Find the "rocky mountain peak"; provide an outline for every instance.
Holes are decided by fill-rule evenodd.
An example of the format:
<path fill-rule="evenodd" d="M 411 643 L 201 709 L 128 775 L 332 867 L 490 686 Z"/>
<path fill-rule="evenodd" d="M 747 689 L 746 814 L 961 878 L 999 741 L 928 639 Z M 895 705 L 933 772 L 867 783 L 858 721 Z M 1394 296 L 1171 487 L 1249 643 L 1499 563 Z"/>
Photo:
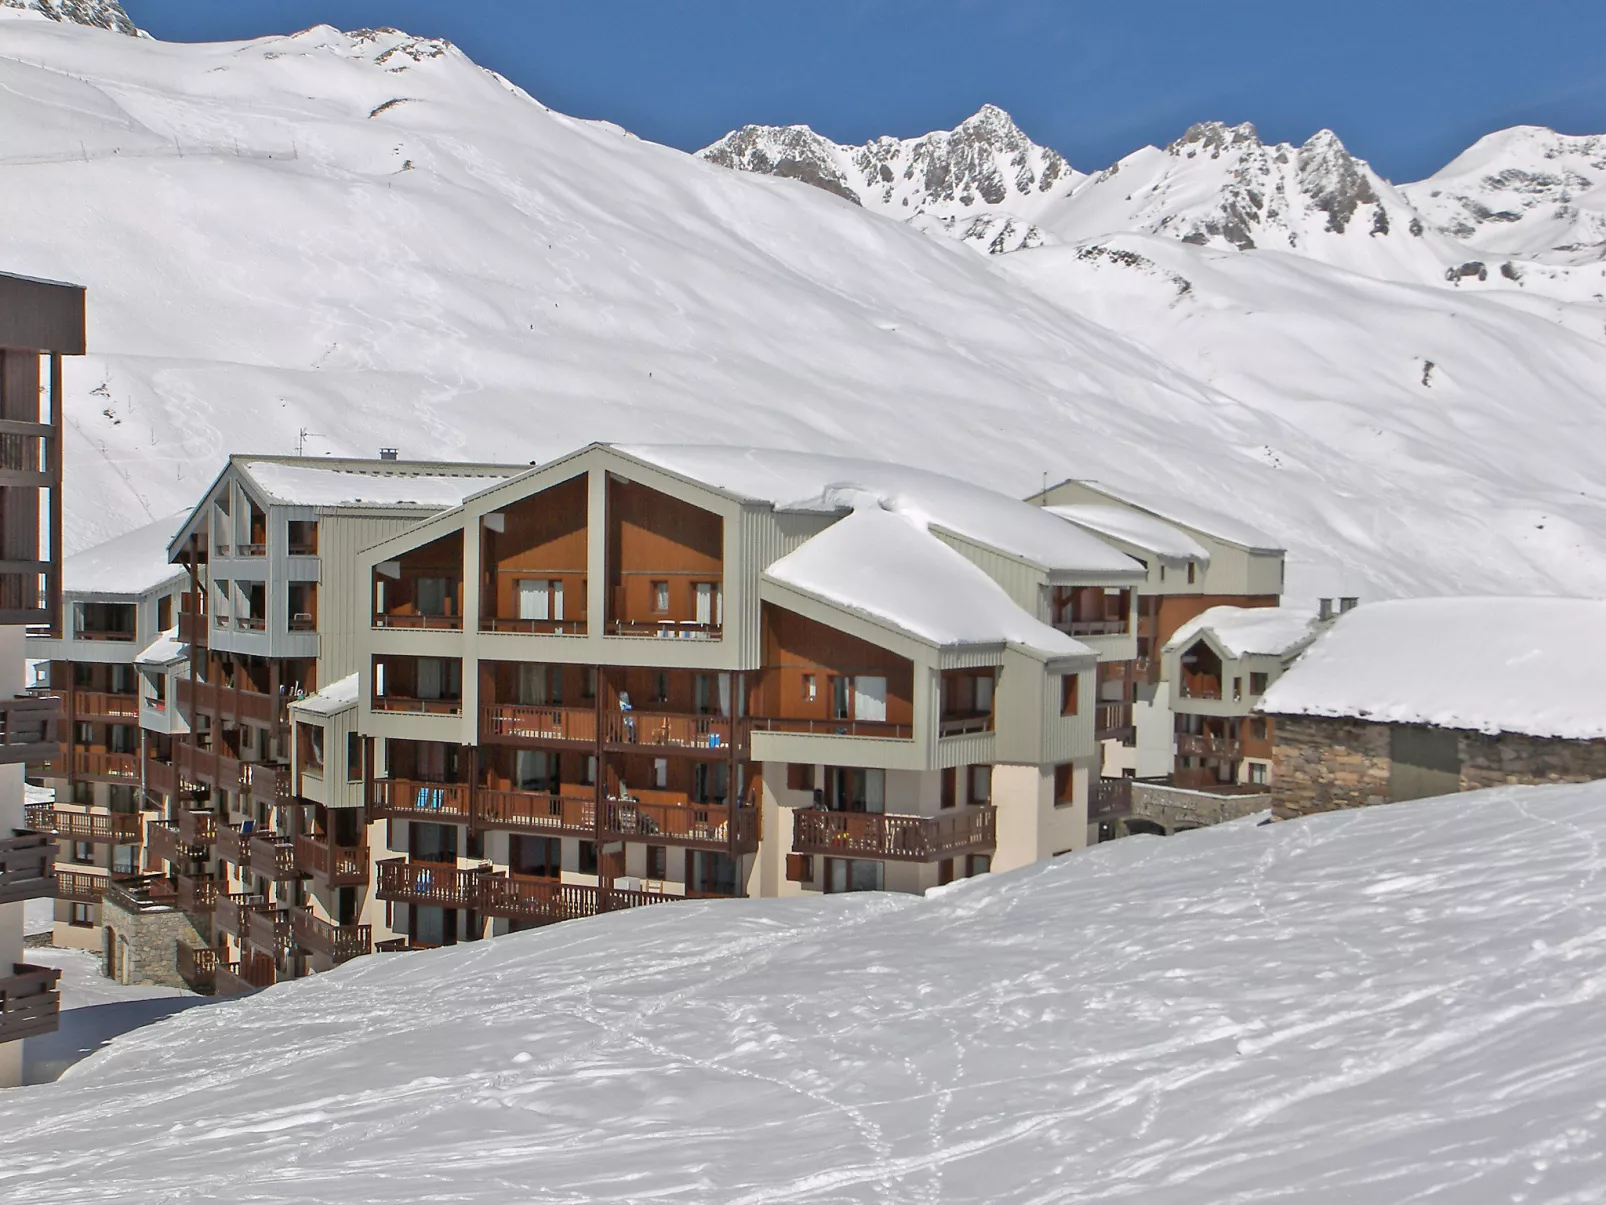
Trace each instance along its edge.
<path fill-rule="evenodd" d="M 1185 133 L 1166 148 L 1168 153 L 1174 156 L 1191 158 L 1202 153 L 1214 158 L 1227 151 L 1262 147 L 1256 128 L 1250 123 L 1243 123 L 1233 126 L 1217 121 L 1194 123 Z"/>
<path fill-rule="evenodd" d="M 131 36 L 138 36 L 137 28 L 117 0 L 0 0 L 0 7 L 34 11 L 58 22 L 77 24 L 105 29 Z"/>

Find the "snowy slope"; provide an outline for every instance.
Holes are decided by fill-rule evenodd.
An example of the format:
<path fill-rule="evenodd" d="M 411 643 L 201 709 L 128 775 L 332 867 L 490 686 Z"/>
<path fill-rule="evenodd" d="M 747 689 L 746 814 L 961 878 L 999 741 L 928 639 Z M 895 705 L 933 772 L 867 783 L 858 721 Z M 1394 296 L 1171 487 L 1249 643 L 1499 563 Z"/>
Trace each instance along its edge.
<path fill-rule="evenodd" d="M 745 126 L 698 152 L 701 158 L 727 168 L 801 180 L 881 213 L 997 253 L 1041 244 L 1042 236 L 1033 221 L 1084 179 L 1057 152 L 1032 142 L 1003 110 L 989 103 L 952 130 L 903 139 L 884 136 L 859 147 L 834 143 L 806 126 Z"/>
<path fill-rule="evenodd" d="M 928 899 L 878 895 L 677 905 L 571 923 L 443 952 L 375 957 L 241 1001 L 196 1010 L 122 1039 L 51 1086 L 0 1096 L 0 1198 L 37 1202 L 215 1200 L 247 1193 L 253 1202 L 594 1201 L 724 1202 L 1139 1202 L 1143 1205 L 1584 1202 L 1606 1198 L 1606 1031 L 1598 1022 L 1606 990 L 1606 786 L 1517 788 L 1258 827 L 1248 822 L 1167 839 L 1131 838 L 1025 871 L 962 884 Z"/>
<path fill-rule="evenodd" d="M 1514 288 L 1523 311 L 1462 307 L 1472 294 L 1439 283 L 1432 322 L 1449 324 L 1430 347 L 1338 274 L 1277 287 L 1310 313 L 1284 349 L 1233 312 L 1266 310 L 1248 278 L 1217 296 L 1200 281 L 1193 309 L 1172 308 L 1176 286 L 1141 280 L 1092 296 L 1074 270 L 1025 281 L 1013 262 L 1077 254 L 1065 246 L 983 257 L 795 182 L 724 170 L 603 125 L 555 115 L 445 44 L 383 30 L 347 35 L 326 27 L 251 43 L 185 47 L 0 12 L 0 267 L 89 285 L 91 356 L 68 365 L 68 540 L 77 549 L 190 504 L 230 451 L 291 452 L 304 428 L 309 453 L 364 454 L 399 444 L 403 455 L 532 462 L 599 440 L 731 443 L 881 456 L 956 474 L 1019 496 L 1071 475 L 1174 492 L 1213 510 L 1247 516 L 1290 549 L 1292 593 L 1398 593 L 1478 589 L 1525 593 L 1606 592 L 1606 525 L 1600 524 L 1600 441 L 1578 438 L 1600 396 L 1601 326 Z M 1402 417 L 1399 392 L 1423 374 L 1415 355 L 1454 368 L 1455 395 L 1435 393 Z M 1374 326 L 1391 335 L 1384 353 L 1367 346 Z M 1164 240 L 1193 259 L 1221 253 Z"/>

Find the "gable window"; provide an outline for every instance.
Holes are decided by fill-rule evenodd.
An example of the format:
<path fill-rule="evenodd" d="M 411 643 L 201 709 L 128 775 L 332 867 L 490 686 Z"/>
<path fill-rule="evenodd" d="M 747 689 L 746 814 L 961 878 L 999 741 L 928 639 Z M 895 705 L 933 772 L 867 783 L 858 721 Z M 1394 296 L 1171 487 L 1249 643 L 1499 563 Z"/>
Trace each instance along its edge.
<path fill-rule="evenodd" d="M 1265 672 L 1250 672 L 1250 694 L 1257 697 L 1265 693 L 1269 684 L 1269 675 Z"/>
<path fill-rule="evenodd" d="M 1079 714 L 1080 706 L 1079 701 L 1080 695 L 1079 674 L 1072 674 L 1061 675 L 1061 716 L 1074 716 Z"/>
<path fill-rule="evenodd" d="M 668 614 L 670 607 L 669 583 L 665 581 L 654 581 L 652 585 L 652 611 L 657 614 Z"/>

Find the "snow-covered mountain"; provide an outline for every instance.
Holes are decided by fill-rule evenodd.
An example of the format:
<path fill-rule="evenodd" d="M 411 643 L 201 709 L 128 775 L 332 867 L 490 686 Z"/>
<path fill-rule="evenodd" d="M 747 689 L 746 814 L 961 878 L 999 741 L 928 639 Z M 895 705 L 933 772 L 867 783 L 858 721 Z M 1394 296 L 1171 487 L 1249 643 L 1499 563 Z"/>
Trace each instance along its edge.
<path fill-rule="evenodd" d="M 1522 126 L 1489 134 L 1430 178 L 1399 190 L 1425 218 L 1444 232 L 1494 256 L 1511 256 L 1559 264 L 1593 264 L 1606 258 L 1606 136 L 1567 136 L 1542 127 Z"/>
<path fill-rule="evenodd" d="M 67 22 L 109 30 L 135 37 L 139 31 L 117 0 L 0 0 L 0 7 L 29 11 L 58 22 Z"/>
<path fill-rule="evenodd" d="M 328 27 L 246 43 L 179 46 L 0 11 L 0 268 L 89 285 L 91 355 L 67 364 L 68 545 L 79 548 L 190 504 L 230 451 L 366 454 L 397 444 L 405 454 L 531 462 L 595 440 L 711 441 L 878 455 L 960 475 L 1020 496 L 1071 475 L 1182 494 L 1214 510 L 1241 514 L 1289 545 L 1291 593 L 1606 592 L 1606 502 L 1598 431 L 1606 357 L 1599 307 L 1547 298 L 1525 284 L 1473 289 L 1376 279 L 1288 252 L 1244 251 L 1141 234 L 982 256 L 796 182 L 723 169 L 617 129 L 556 114 L 444 43 L 386 30 L 341 33 Z"/>
<path fill-rule="evenodd" d="M 860 146 L 833 143 L 803 124 L 784 127 L 751 125 L 732 132 L 698 153 L 707 161 L 733 169 L 801 180 L 871 209 L 936 230 L 996 253 L 1040 244 L 1042 236 L 1032 223 L 1052 202 L 1068 195 L 1082 178 L 1057 152 L 1033 143 L 1001 108 L 989 104 L 953 129 L 905 139 L 882 137 Z"/>
<path fill-rule="evenodd" d="M 1144 1205 L 1567 1202 L 1606 1200 L 1606 1029 L 1599 1021 L 1606 990 L 1606 784 L 1504 790 L 1257 826 L 1251 821 L 1161 839 L 1136 836 L 1015 873 L 962 881 L 924 898 L 866 893 L 814 899 L 685 903 L 619 913 L 439 951 L 374 956 L 246 998 L 202 1007 L 123 1037 L 52 1084 L 0 1095 L 0 1197 L 16 1202 L 228 1200 L 246 1183 L 256 1204 L 411 1205 L 415 1202 L 916 1203 L 1140 1202 Z"/>

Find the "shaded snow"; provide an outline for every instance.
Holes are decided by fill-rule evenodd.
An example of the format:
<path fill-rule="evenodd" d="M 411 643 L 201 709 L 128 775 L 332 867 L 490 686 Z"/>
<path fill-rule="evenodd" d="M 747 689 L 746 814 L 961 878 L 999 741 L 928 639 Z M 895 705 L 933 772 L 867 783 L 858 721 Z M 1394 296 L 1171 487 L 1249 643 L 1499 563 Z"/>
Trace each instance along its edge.
<path fill-rule="evenodd" d="M 296 701 L 294 706 L 298 712 L 327 716 L 336 714 L 355 705 L 359 697 L 359 676 L 353 673 L 310 695 Z"/>
<path fill-rule="evenodd" d="M 253 460 L 243 462 L 242 467 L 271 498 L 287 504 L 310 506 L 340 506 L 344 505 L 454 507 L 470 495 L 495 486 L 507 478 L 528 470 L 526 465 L 511 466 L 499 475 L 488 470 L 459 474 L 436 474 L 405 472 L 362 472 L 317 465 L 315 460 L 305 465 Z"/>
<path fill-rule="evenodd" d="M 136 664 L 145 666 L 164 667 L 174 662 L 188 657 L 189 645 L 178 638 L 178 631 L 176 627 L 162 633 L 135 657 Z"/>
<path fill-rule="evenodd" d="M 227 1200 L 247 1184 L 254 1203 L 494 1203 L 515 1200 L 717 1202 L 1139 1202 L 1143 1205 L 1566 1202 L 1606 1199 L 1606 1035 L 1598 1021 L 1606 991 L 1606 785 L 1498 790 L 1270 825 L 1237 824 L 1166 839 L 1136 837 L 921 899 L 869 894 L 809 900 L 686 903 L 605 916 L 444 951 L 360 959 L 336 971 L 188 1013 L 122 1039 L 51 1086 L 0 1095 L 0 1197 L 37 1202 Z"/>
<path fill-rule="evenodd" d="M 1184 531 L 1157 518 L 1119 506 L 1098 504 L 1047 506 L 1047 511 L 1082 528 L 1108 536 L 1153 553 L 1163 559 L 1178 563 L 1191 561 L 1208 566 L 1210 559 L 1209 551 Z"/>
<path fill-rule="evenodd" d="M 1360 718 L 1385 723 L 1427 724 L 1494 734 L 1506 732 L 1581 740 L 1606 739 L 1606 708 L 1601 705 L 1601 683 L 1606 680 L 1606 601 L 1592 599 L 1471 597 L 1400 600 L 1364 605 L 1344 615 L 1267 691 L 1258 708 L 1269 713 Z"/>

